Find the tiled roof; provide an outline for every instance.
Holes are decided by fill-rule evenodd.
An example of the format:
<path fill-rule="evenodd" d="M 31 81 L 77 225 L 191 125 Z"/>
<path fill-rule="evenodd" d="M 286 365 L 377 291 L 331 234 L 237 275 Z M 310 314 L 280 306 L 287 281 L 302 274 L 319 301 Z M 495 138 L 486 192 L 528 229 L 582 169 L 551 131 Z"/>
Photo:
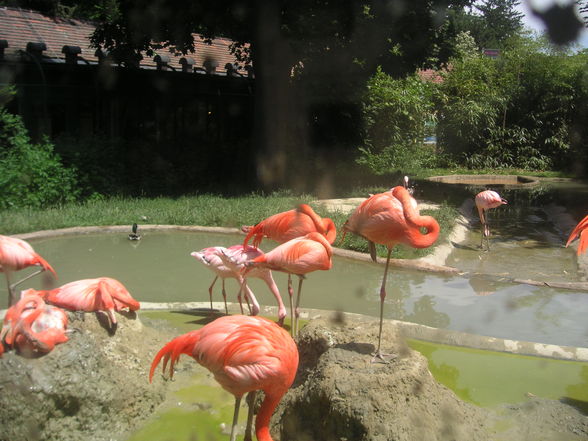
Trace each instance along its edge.
<path fill-rule="evenodd" d="M 92 23 L 73 19 L 65 19 L 49 17 L 34 11 L 7 7 L 0 7 L 0 40 L 7 40 L 8 44 L 5 54 L 9 56 L 25 50 L 28 42 L 44 42 L 48 49 L 42 53 L 48 58 L 64 60 L 66 56 L 61 52 L 64 45 L 79 46 L 82 52 L 79 56 L 90 62 L 97 62 L 99 58 L 95 57 L 95 49 L 89 47 L 90 43 L 89 37 L 95 29 Z M 196 33 L 194 36 L 196 51 L 185 56 L 194 60 L 194 67 L 202 68 L 205 60 L 209 58 L 218 62 L 217 72 L 225 72 L 226 63 L 236 63 L 236 59 L 229 51 L 230 40 L 222 38 L 217 38 L 209 45 L 204 43 Z M 162 56 L 166 55 L 170 57 L 169 65 L 181 71 L 179 60 L 182 56 L 175 56 L 165 49 L 156 52 Z M 141 67 L 155 67 L 155 63 L 152 58 L 145 57 L 141 62 Z M 244 70 L 240 68 L 239 73 L 246 75 Z"/>

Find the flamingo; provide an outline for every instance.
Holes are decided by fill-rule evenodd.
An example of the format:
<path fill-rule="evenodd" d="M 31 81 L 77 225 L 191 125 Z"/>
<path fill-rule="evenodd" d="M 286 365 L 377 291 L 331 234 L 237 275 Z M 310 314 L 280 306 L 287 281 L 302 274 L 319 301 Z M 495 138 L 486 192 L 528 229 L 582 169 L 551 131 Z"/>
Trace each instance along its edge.
<path fill-rule="evenodd" d="M 486 242 L 489 252 L 489 242 L 490 230 L 488 224 L 488 216 L 487 211 L 490 209 L 499 207 L 500 205 L 507 204 L 507 201 L 496 192 L 491 190 L 486 190 L 479 193 L 475 196 L 475 204 L 477 208 L 482 228 L 481 245 L 479 247 L 483 249 L 484 238 L 486 238 Z"/>
<path fill-rule="evenodd" d="M 436 220 L 430 216 L 420 216 L 414 200 L 403 186 L 397 186 L 386 192 L 373 195 L 360 204 L 350 216 L 343 226 L 344 233 L 351 232 L 367 239 L 372 260 L 377 261 L 375 242 L 389 248 L 380 293 L 380 316 L 378 345 L 372 361 L 378 359 L 386 363 L 385 356 L 381 351 L 381 344 L 384 302 L 386 295 L 385 287 L 392 249 L 398 243 L 417 248 L 426 248 L 430 246 L 437 240 L 440 228 Z M 424 235 L 420 228 L 425 228 L 428 232 Z"/>
<path fill-rule="evenodd" d="M 64 311 L 54 306 L 46 305 L 42 298 L 36 294 L 25 292 L 19 301 L 7 310 L 0 335 L 0 356 L 3 351 L 2 342 L 6 342 L 7 346 L 15 348 L 19 353 L 34 354 L 45 354 L 51 351 L 56 344 L 63 343 L 68 340 L 66 328 L 68 320 Z"/>
<path fill-rule="evenodd" d="M 124 309 L 131 311 L 135 311 L 140 309 L 140 303 L 134 299 L 126 288 L 122 283 L 115 279 L 107 277 L 101 277 L 99 278 L 78 280 L 64 285 L 55 289 L 38 291 L 30 289 L 24 292 L 24 294 L 35 293 L 41 296 L 48 303 L 72 311 L 99 312 L 97 311 L 105 312 L 109 318 L 111 325 L 115 326 L 117 323 L 114 311 L 120 311 Z"/>
<path fill-rule="evenodd" d="M 235 396 L 235 407 L 230 440 L 235 441 L 240 401 L 245 393 L 263 390 L 265 395 L 255 422 L 255 430 L 258 441 L 270 441 L 269 424 L 271 416 L 281 399 L 293 382 L 296 375 L 299 358 L 298 350 L 295 343 L 285 330 L 273 322 L 262 317 L 235 315 L 221 317 L 199 329 L 177 337 L 166 344 L 156 355 L 150 368 L 149 381 L 152 382 L 154 372 L 163 357 L 163 372 L 169 364 L 169 376 L 173 377 L 174 367 L 181 354 L 187 354 L 211 372 L 222 387 Z M 254 395 L 249 394 L 251 399 L 246 434 L 246 439 L 250 439 L 249 434 L 253 412 Z"/>
<path fill-rule="evenodd" d="M 211 309 L 213 309 L 212 300 L 212 291 L 215 284 L 219 277 L 222 279 L 222 293 L 225 305 L 225 313 L 228 314 L 228 310 L 226 298 L 225 279 L 230 278 L 236 279 L 240 288 L 237 297 L 243 314 L 241 297 L 241 293 L 244 289 L 246 299 L 249 305 L 249 299 L 253 303 L 253 307 L 250 306 L 250 314 L 257 315 L 260 309 L 259 304 L 254 294 L 245 282 L 241 274 L 242 262 L 258 256 L 264 252 L 251 246 L 235 245 L 228 248 L 222 247 L 211 247 L 205 248 L 197 252 L 193 252 L 190 254 L 216 274 L 216 276 L 209 288 L 209 294 Z M 282 301 L 281 296 L 270 271 L 255 272 L 251 277 L 256 277 L 265 281 L 271 291 L 278 301 L 278 313 L 280 324 L 286 315 L 286 311 Z M 222 257 L 226 252 L 235 262 L 225 262 Z"/>
<path fill-rule="evenodd" d="M 264 281 L 276 299 L 278 304 L 278 323 L 281 327 L 287 313 L 278 288 L 274 280 L 270 269 L 260 267 L 251 269 L 247 273 L 247 278 L 243 277 L 242 274 L 244 272 L 246 263 L 265 254 L 260 249 L 249 246 L 235 245 L 226 249 L 217 251 L 217 256 L 220 257 L 228 268 L 241 279 L 241 289 L 245 289 L 247 294 L 251 296 L 256 308 L 257 312 L 259 311 L 259 305 L 255 297 L 248 286 L 246 280 L 251 277 L 260 279 Z"/>
<path fill-rule="evenodd" d="M 56 273 L 49 263 L 38 254 L 34 250 L 31 245 L 23 240 L 12 237 L 0 235 L 0 271 L 5 273 L 8 290 L 8 307 L 14 305 L 18 300 L 14 291 L 15 287 L 34 276 L 44 271 L 48 270 L 56 277 Z M 23 269 L 30 266 L 40 266 L 40 269 L 17 282 L 10 284 L 10 278 L 11 272 Z"/>
<path fill-rule="evenodd" d="M 295 310 L 293 302 L 293 293 L 290 276 L 288 279 L 288 291 L 290 298 L 291 321 L 292 325 L 291 330 L 292 335 L 297 335 L 298 329 L 299 309 L 302 283 L 306 274 L 318 270 L 329 270 L 332 266 L 332 249 L 330 243 L 321 233 L 312 232 L 303 236 L 292 239 L 278 246 L 271 251 L 246 262 L 242 276 L 246 277 L 248 273 L 260 268 L 264 268 L 284 272 L 291 276 L 293 274 L 299 277 L 298 289 Z"/>
<path fill-rule="evenodd" d="M 566 247 L 573 241 L 579 236 L 579 244 L 577 252 L 578 256 L 585 252 L 588 248 L 588 215 L 579 222 L 570 234 L 567 242 Z"/>
<path fill-rule="evenodd" d="M 312 232 L 317 232 L 324 236 L 330 244 L 333 244 L 336 238 L 336 227 L 332 219 L 319 217 L 310 206 L 306 204 L 299 204 L 295 209 L 273 215 L 260 222 L 254 226 L 243 226 L 241 230 L 247 233 L 243 243 L 245 246 L 253 236 L 253 246 L 258 247 L 264 236 L 269 238 L 281 244 L 297 237 L 301 237 Z M 288 293 L 292 304 L 293 295 L 291 275 L 292 274 L 288 273 Z"/>
<path fill-rule="evenodd" d="M 276 241 L 276 242 L 283 243 L 295 238 L 300 237 L 312 232 L 317 232 L 326 237 L 330 244 L 334 243 L 336 236 L 336 228 L 334 222 L 329 218 L 320 218 L 308 204 L 299 204 L 296 209 L 291 210 L 273 215 L 260 222 L 254 226 L 243 226 L 242 229 L 247 234 L 242 245 L 246 245 L 253 236 L 253 246 L 258 247 L 264 236 Z"/>

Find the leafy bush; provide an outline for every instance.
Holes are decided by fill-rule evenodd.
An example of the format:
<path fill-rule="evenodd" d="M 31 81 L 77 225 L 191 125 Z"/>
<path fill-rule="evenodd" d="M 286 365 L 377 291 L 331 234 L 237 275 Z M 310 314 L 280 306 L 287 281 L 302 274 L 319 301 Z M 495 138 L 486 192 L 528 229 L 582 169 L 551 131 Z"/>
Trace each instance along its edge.
<path fill-rule="evenodd" d="M 476 168 L 521 168 L 531 170 L 568 170 L 578 168 L 577 172 L 586 172 L 588 130 L 585 123 L 588 112 L 588 79 L 587 74 L 588 52 L 573 54 L 548 50 L 538 42 L 528 41 L 517 41 L 507 47 L 495 61 L 480 54 L 472 54 L 452 61 L 451 67 L 445 74 L 437 96 L 438 128 L 438 147 L 458 164 Z"/>
<path fill-rule="evenodd" d="M 4 208 L 30 206 L 37 208 L 76 200 L 78 195 L 76 175 L 75 169 L 64 167 L 60 161 L 60 157 L 54 153 L 52 144 L 45 140 L 39 144 L 32 144 L 25 127 L 20 117 L 9 113 L 4 109 L 0 108 L 0 207 Z"/>
<path fill-rule="evenodd" d="M 433 166 L 436 160 L 434 147 L 423 145 L 423 140 L 434 117 L 432 95 L 435 87 L 431 84 L 423 82 L 415 75 L 399 79 L 394 79 L 379 69 L 368 82 L 363 105 L 363 118 L 365 126 L 364 145 L 359 148 L 360 156 L 356 162 L 367 166 L 377 175 L 400 169 L 408 171 L 420 168 Z"/>

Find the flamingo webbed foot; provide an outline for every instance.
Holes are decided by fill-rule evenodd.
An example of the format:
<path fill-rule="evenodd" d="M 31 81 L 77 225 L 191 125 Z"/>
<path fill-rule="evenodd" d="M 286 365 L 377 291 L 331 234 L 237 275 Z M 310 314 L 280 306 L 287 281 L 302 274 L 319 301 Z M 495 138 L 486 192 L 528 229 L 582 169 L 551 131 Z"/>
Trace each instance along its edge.
<path fill-rule="evenodd" d="M 371 358 L 371 363 L 380 363 L 387 364 L 391 361 L 397 358 L 398 358 L 398 354 L 391 353 L 383 353 L 379 350 L 373 354 L 372 360 Z"/>

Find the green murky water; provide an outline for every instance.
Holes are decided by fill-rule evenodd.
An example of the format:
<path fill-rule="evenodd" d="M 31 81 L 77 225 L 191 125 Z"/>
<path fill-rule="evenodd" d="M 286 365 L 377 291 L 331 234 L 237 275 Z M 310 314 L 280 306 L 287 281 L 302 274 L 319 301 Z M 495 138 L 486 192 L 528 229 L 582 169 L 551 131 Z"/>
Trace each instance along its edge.
<path fill-rule="evenodd" d="M 508 403 L 523 403 L 531 394 L 539 397 L 559 400 L 583 407 L 588 400 L 588 364 L 582 363 L 523 356 L 443 345 L 409 339 L 409 346 L 423 354 L 428 360 L 430 371 L 438 381 L 454 391 L 461 399 L 480 406 L 493 407 Z M 212 441 L 226 439 L 232 417 L 233 397 L 216 385 L 211 375 L 188 357 L 183 357 L 181 364 L 192 373 L 173 384 L 167 400 L 127 441 L 145 441 L 149 440 L 176 441 L 191 439 Z M 182 333 L 201 327 L 208 320 L 195 320 L 194 314 L 174 312 L 146 311 L 139 314 L 143 317 L 170 321 Z M 242 431 L 246 418 L 246 408 L 243 403 L 240 419 Z"/>

